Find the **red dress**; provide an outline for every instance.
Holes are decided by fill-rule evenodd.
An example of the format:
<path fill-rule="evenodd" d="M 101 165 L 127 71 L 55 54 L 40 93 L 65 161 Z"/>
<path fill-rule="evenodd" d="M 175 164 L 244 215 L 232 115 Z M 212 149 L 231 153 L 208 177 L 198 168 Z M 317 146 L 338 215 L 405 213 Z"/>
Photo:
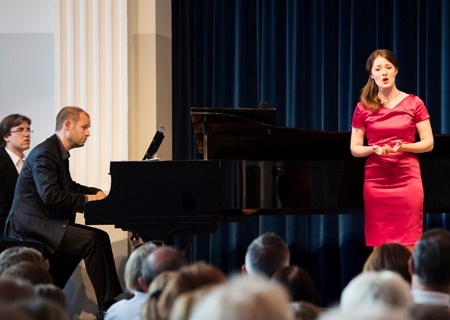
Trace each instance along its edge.
<path fill-rule="evenodd" d="M 366 159 L 364 188 L 365 234 L 367 246 L 379 246 L 384 243 L 391 242 L 397 242 L 407 246 L 414 245 L 421 236 L 422 232 L 423 208 L 423 188 L 419 163 L 416 154 L 407 152 L 397 152 L 382 156 L 373 153 Z M 377 112 L 366 110 L 361 103 L 357 104 L 352 121 L 352 128 L 365 128 L 368 145 L 377 145 L 382 146 L 387 144 L 393 147 L 396 140 L 400 140 L 404 143 L 415 143 L 416 123 L 429 119 L 429 115 L 422 100 L 417 96 L 410 94 L 392 109 L 382 108 Z"/>

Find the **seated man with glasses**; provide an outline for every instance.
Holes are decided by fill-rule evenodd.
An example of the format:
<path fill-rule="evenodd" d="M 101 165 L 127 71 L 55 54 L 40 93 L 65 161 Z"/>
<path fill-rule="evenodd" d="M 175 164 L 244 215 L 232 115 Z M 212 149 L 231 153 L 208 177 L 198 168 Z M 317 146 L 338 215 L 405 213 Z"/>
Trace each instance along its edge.
<path fill-rule="evenodd" d="M 12 204 L 16 183 L 25 158 L 24 151 L 30 148 L 30 144 L 31 132 L 30 128 L 31 122 L 30 118 L 19 114 L 12 114 L 5 117 L 0 123 L 0 133 L 1 137 L 0 146 L 0 240 L 3 236 L 5 222 L 10 210 Z"/>

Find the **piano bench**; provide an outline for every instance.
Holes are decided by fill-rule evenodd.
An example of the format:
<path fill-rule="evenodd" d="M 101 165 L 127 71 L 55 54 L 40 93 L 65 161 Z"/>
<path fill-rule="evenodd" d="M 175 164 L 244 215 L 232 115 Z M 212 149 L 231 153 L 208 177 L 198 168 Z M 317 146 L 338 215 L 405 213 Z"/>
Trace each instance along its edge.
<path fill-rule="evenodd" d="M 7 249 L 12 247 L 19 246 L 29 247 L 35 249 L 41 253 L 45 258 L 48 258 L 48 256 L 46 248 L 44 244 L 35 242 L 27 241 L 12 240 L 5 238 L 0 241 L 0 253 Z"/>

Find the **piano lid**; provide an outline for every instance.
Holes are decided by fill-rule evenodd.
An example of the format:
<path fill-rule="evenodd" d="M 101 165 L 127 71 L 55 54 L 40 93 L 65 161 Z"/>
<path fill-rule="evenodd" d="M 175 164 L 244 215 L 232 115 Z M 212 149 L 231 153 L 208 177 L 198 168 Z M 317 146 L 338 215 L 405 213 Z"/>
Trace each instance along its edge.
<path fill-rule="evenodd" d="M 274 117 L 275 109 L 245 109 L 245 112 L 238 112 L 238 109 L 192 108 L 191 113 L 198 150 L 206 159 L 238 159 L 268 161 L 276 161 L 280 160 L 291 161 L 326 161 L 355 160 L 350 152 L 350 132 L 312 130 L 284 127 L 274 125 Z"/>

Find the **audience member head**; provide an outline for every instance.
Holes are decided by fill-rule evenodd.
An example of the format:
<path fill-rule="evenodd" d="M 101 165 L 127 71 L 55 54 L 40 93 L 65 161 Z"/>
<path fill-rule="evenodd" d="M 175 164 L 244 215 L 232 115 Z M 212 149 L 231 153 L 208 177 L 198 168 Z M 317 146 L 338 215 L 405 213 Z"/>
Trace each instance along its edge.
<path fill-rule="evenodd" d="M 437 228 L 426 231 L 415 245 L 412 257 L 409 266 L 412 279 L 413 288 L 419 285 L 425 285 L 431 288 L 441 288 L 448 293 L 450 284 L 450 232 L 443 229 Z"/>
<path fill-rule="evenodd" d="M 0 148 L 4 148 L 6 145 L 6 139 L 11 136 L 11 128 L 17 127 L 21 125 L 24 121 L 30 125 L 31 125 L 31 119 L 23 115 L 17 114 L 13 114 L 6 116 L 0 123 L 0 138 L 1 136 L 0 144 Z M 25 148 L 28 149 L 29 145 Z"/>
<path fill-rule="evenodd" d="M 356 307 L 350 310 L 334 309 L 329 310 L 324 312 L 319 316 L 318 320 L 381 320 L 412 320 L 409 316 L 406 311 L 401 309 L 384 306 L 379 306 L 368 308 L 363 306 L 361 307 Z"/>
<path fill-rule="evenodd" d="M 142 267 L 144 259 L 153 251 L 158 247 L 155 244 L 148 242 L 141 245 L 136 249 L 132 252 L 126 264 L 124 274 L 125 283 L 128 290 L 133 293 L 137 291 L 143 292 L 144 290 L 139 283 L 139 279 L 142 275 Z"/>
<path fill-rule="evenodd" d="M 188 320 L 192 311 L 192 309 L 196 302 L 211 290 L 216 287 L 216 283 L 211 285 L 207 285 L 195 290 L 186 292 L 177 297 L 174 302 L 169 315 L 169 320 Z"/>
<path fill-rule="evenodd" d="M 48 270 L 41 265 L 37 263 L 28 261 L 24 261 L 12 266 L 3 271 L 1 277 L 16 278 L 28 281 L 34 285 L 43 283 L 44 284 L 53 283 L 53 279 L 51 275 Z"/>
<path fill-rule="evenodd" d="M 160 319 L 156 306 L 159 299 L 163 290 L 169 281 L 171 277 L 173 277 L 178 271 L 164 271 L 159 274 L 151 283 L 148 290 L 149 297 L 141 309 L 141 319 L 152 319 L 156 320 Z"/>
<path fill-rule="evenodd" d="M 158 319 L 168 319 L 171 310 L 174 302 L 177 297 L 186 292 L 201 288 L 201 287 L 209 285 L 219 284 L 227 281 L 227 279 L 223 272 L 211 265 L 201 262 L 189 266 L 185 266 L 173 274 L 162 291 L 158 300 L 154 300 L 157 304 L 149 305 L 147 306 L 151 309 L 156 310 L 151 312 L 157 314 Z"/>
<path fill-rule="evenodd" d="M 45 284 L 38 284 L 34 286 L 34 289 L 36 296 L 48 299 L 60 305 L 63 310 L 66 311 L 67 305 L 66 296 L 63 290 L 59 287 L 53 284 L 49 283 Z"/>
<path fill-rule="evenodd" d="M 30 317 L 34 320 L 66 320 L 67 316 L 65 312 L 59 304 L 48 299 L 40 297 L 33 298 L 35 299 L 22 300 L 15 302 L 13 305 L 23 312 L 25 314 Z"/>
<path fill-rule="evenodd" d="M 414 303 L 409 284 L 397 273 L 390 271 L 384 271 L 378 272 L 372 271 L 368 271 L 360 274 L 350 281 L 350 282 L 343 291 L 341 297 L 340 308 L 343 310 L 351 310 L 355 308 L 365 306 L 382 305 L 394 307 L 410 307 Z"/>
<path fill-rule="evenodd" d="M 0 303 L 0 319 L 15 320 L 35 320 L 30 317 L 14 306 L 8 305 L 1 305 Z"/>
<path fill-rule="evenodd" d="M 294 313 L 295 317 L 296 320 L 313 320 L 317 319 L 320 314 L 322 313 L 322 309 L 320 308 L 315 304 L 309 302 L 303 301 L 297 301 L 291 303 L 291 307 Z"/>
<path fill-rule="evenodd" d="M 280 284 L 258 276 L 253 277 L 239 277 L 234 279 L 211 290 L 194 305 L 189 319 L 194 320 L 226 320 L 230 319 L 251 320 L 255 319 L 274 320 L 283 320 L 294 319 L 292 311 L 289 306 L 289 298 L 285 290 Z"/>
<path fill-rule="evenodd" d="M 364 264 L 363 271 L 382 271 L 387 270 L 391 271 L 396 272 L 402 276 L 407 282 L 411 283 L 411 276 L 408 269 L 408 262 L 411 256 L 411 252 L 404 246 L 398 243 L 387 243 L 382 245 L 372 252 Z"/>
<path fill-rule="evenodd" d="M 174 247 L 170 246 L 162 246 L 154 250 L 143 260 L 142 265 L 142 277 L 139 281 L 140 285 L 144 288 L 148 288 L 153 279 L 160 273 L 164 271 L 174 271 L 179 269 L 182 267 L 187 265 L 187 261 L 183 252 Z"/>
<path fill-rule="evenodd" d="M 148 293 L 155 296 L 159 297 L 162 291 L 165 287 L 169 281 L 171 277 L 173 277 L 176 273 L 176 271 L 165 271 L 156 276 L 156 277 L 151 283 L 149 287 Z"/>
<path fill-rule="evenodd" d="M 296 266 L 288 266 L 282 268 L 275 273 L 272 278 L 280 283 L 287 289 L 292 301 L 306 301 L 314 303 L 317 303 L 317 294 L 315 286 L 313 281 L 310 275 L 303 268 Z"/>
<path fill-rule="evenodd" d="M 18 300 L 25 299 L 30 299 L 35 297 L 35 292 L 32 284 L 28 281 L 24 281 L 20 279 L 10 278 L 4 277 L 6 278 L 0 278 L 0 303 L 3 302 L 8 304 Z"/>
<path fill-rule="evenodd" d="M 414 320 L 450 320 L 450 314 L 449 309 L 445 308 L 441 306 L 433 305 L 426 305 L 416 304 L 409 309 L 409 313 L 410 317 Z"/>
<path fill-rule="evenodd" d="M 12 247 L 6 249 L 0 253 L 0 276 L 4 270 L 11 266 L 23 261 L 28 261 L 37 263 L 41 265 L 48 270 L 49 268 L 49 263 L 38 250 L 29 247 L 18 246 Z"/>
<path fill-rule="evenodd" d="M 244 274 L 255 275 L 259 275 L 271 278 L 275 272 L 282 268 L 282 267 L 289 266 L 290 260 L 290 252 L 288 247 L 284 240 L 272 233 L 265 233 L 254 240 L 247 249 L 245 259 L 245 263 L 242 267 L 242 271 Z"/>

